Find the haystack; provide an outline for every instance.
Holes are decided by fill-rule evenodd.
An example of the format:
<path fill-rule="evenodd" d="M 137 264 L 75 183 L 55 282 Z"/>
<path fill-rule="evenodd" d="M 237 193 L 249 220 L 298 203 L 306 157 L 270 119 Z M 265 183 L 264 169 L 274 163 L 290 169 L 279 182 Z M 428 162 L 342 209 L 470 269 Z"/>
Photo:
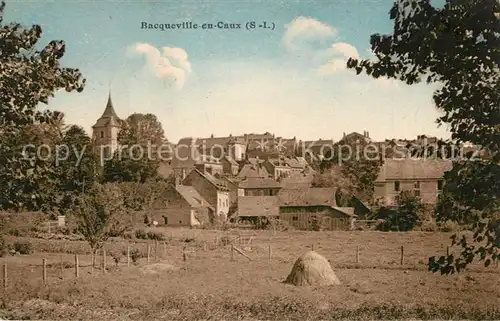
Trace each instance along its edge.
<path fill-rule="evenodd" d="M 292 269 L 285 282 L 297 286 L 317 286 L 340 285 L 340 282 L 331 267 L 327 259 L 314 251 L 309 251 L 297 259 Z"/>

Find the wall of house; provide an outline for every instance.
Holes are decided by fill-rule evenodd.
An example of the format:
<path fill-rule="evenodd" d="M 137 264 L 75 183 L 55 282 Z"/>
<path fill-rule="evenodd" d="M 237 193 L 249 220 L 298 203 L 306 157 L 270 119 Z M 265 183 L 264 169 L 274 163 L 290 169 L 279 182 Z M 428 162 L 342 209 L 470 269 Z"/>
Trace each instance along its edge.
<path fill-rule="evenodd" d="M 244 196 L 274 196 L 278 194 L 279 189 L 273 188 L 254 188 L 250 189 L 245 189 L 244 192 Z"/>
<path fill-rule="evenodd" d="M 186 178 L 182 184 L 189 186 L 193 186 L 200 195 L 215 209 L 218 214 L 217 207 L 218 200 L 217 195 L 217 188 L 206 179 L 200 175 L 196 171 L 192 171 Z"/>
<path fill-rule="evenodd" d="M 329 207 L 322 206 L 320 207 L 280 207 L 280 219 L 297 229 L 306 230 L 350 230 L 350 217 Z"/>
<path fill-rule="evenodd" d="M 243 144 L 234 144 L 231 149 L 231 156 L 237 161 L 243 160 L 245 157 L 246 150 L 246 146 Z"/>
<path fill-rule="evenodd" d="M 180 206 L 176 207 L 172 206 L 171 207 L 162 209 L 158 209 L 152 210 L 149 214 L 149 216 L 152 220 L 157 221 L 159 226 L 190 226 L 191 222 L 191 208 L 187 206 Z M 164 219 L 167 218 L 167 220 Z"/>
<path fill-rule="evenodd" d="M 245 196 L 245 190 L 241 188 L 238 188 L 238 192 L 237 193 L 238 197 L 241 196 Z"/>
<path fill-rule="evenodd" d="M 231 204 L 230 201 L 229 191 L 218 191 L 217 194 L 217 200 L 218 198 L 216 209 L 216 213 L 217 215 L 227 217 L 228 211 L 229 213 L 229 208 Z"/>
<path fill-rule="evenodd" d="M 190 216 L 191 226 L 204 226 L 210 223 L 212 219 L 213 219 L 212 214 L 210 209 L 205 207 L 206 208 L 201 208 L 191 209 L 190 212 Z"/>
<path fill-rule="evenodd" d="M 399 184 L 400 186 L 399 191 L 395 191 L 395 180 L 390 180 L 385 183 L 375 185 L 375 198 L 381 197 L 385 200 L 386 204 L 391 205 L 396 204 L 396 196 L 400 194 L 404 190 L 415 191 L 415 183 L 420 181 L 420 197 L 423 203 L 428 204 L 435 204 L 439 193 L 438 188 L 438 179 L 432 180 L 401 180 Z"/>

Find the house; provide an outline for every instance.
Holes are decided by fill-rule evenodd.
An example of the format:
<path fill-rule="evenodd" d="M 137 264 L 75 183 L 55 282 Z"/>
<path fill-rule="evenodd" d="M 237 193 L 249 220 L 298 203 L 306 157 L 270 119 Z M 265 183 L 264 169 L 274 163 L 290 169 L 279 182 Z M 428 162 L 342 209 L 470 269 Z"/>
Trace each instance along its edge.
<path fill-rule="evenodd" d="M 254 177 L 259 177 L 264 178 L 269 177 L 269 174 L 266 168 L 260 164 L 254 164 L 248 163 L 243 165 L 239 172 L 237 176 L 238 179 L 242 179 Z"/>
<path fill-rule="evenodd" d="M 158 198 L 153 201 L 152 208 L 149 213 L 152 220 L 157 221 L 159 225 L 176 226 L 188 226 L 193 227 L 198 226 L 202 226 L 210 222 L 213 218 L 214 209 L 193 187 L 178 185 L 179 186 L 168 185 L 166 189 Z"/>
<path fill-rule="evenodd" d="M 355 219 L 354 208 L 350 207 L 339 207 L 336 203 L 336 198 L 337 188 L 309 188 L 307 189 L 282 189 L 278 194 L 279 218 L 297 229 L 314 230 L 322 229 L 333 230 L 347 230 L 351 229 L 353 219 Z"/>
<path fill-rule="evenodd" d="M 186 137 L 180 139 L 178 143 L 174 149 L 174 154 L 171 161 L 171 166 L 174 172 L 175 176 L 180 178 L 181 180 L 186 178 L 189 173 L 195 168 L 195 165 L 200 163 L 201 158 L 201 154 L 198 149 L 198 143 L 196 138 L 190 137 Z"/>
<path fill-rule="evenodd" d="M 263 164 L 267 171 L 270 175 L 272 177 L 276 180 L 290 176 L 290 174 L 294 171 L 300 171 L 300 169 L 290 167 L 285 160 L 281 158 L 276 158 L 278 159 L 270 159 L 266 160 Z"/>
<path fill-rule="evenodd" d="M 365 130 L 363 134 L 362 134 L 355 132 L 350 133 L 346 135 L 347 134 L 343 133 L 343 136 L 341 141 L 339 142 L 342 144 L 357 144 L 364 143 L 368 144 L 372 142 L 372 140 L 369 136 L 369 132 Z"/>
<path fill-rule="evenodd" d="M 245 159 L 246 155 L 246 151 L 247 145 L 246 141 L 241 137 L 231 135 L 227 137 L 214 137 L 213 135 L 209 138 L 202 138 L 198 139 L 199 144 L 198 147 L 200 154 L 210 155 L 215 157 L 221 159 L 225 156 L 229 156 L 238 161 Z"/>
<path fill-rule="evenodd" d="M 208 173 L 214 175 L 219 174 L 217 175 L 222 175 L 224 171 L 223 168 L 223 163 L 216 157 L 209 155 L 200 155 L 200 158 L 195 165 L 195 168 L 202 172 L 203 173 Z"/>
<path fill-rule="evenodd" d="M 415 195 L 421 197 L 423 204 L 435 204 L 438 196 L 441 192 L 443 187 L 443 176 L 445 172 L 451 170 L 452 166 L 452 162 L 448 160 L 434 159 L 412 159 L 407 158 L 403 159 L 385 159 L 381 167 L 379 175 L 375 181 L 374 196 L 376 200 L 382 200 L 385 204 L 390 205 L 396 204 L 398 195 L 404 190 L 410 190 L 414 191 Z"/>
<path fill-rule="evenodd" d="M 280 184 L 282 188 L 289 189 L 305 189 L 310 188 L 314 179 L 315 171 L 309 168 L 308 168 L 300 172 L 293 172 L 287 177 L 280 179 Z"/>
<path fill-rule="evenodd" d="M 193 169 L 182 182 L 182 185 L 192 186 L 215 210 L 215 216 L 222 220 L 226 219 L 229 212 L 230 204 L 229 193 L 230 195 L 230 189 L 225 181 L 207 172 L 203 173 L 197 169 Z"/>
<path fill-rule="evenodd" d="M 271 178 L 250 177 L 240 181 L 238 187 L 240 191 L 237 195 L 250 196 L 276 196 L 281 188 L 280 183 L 275 180 Z"/>
<path fill-rule="evenodd" d="M 238 218 L 249 219 L 263 217 L 278 217 L 279 215 L 278 199 L 277 196 L 246 196 L 238 198 Z"/>
<path fill-rule="evenodd" d="M 222 163 L 223 172 L 231 176 L 235 176 L 238 174 L 239 170 L 239 165 L 234 158 L 228 155 L 225 155 L 220 161 L 221 165 Z"/>
<path fill-rule="evenodd" d="M 231 177 L 223 176 L 219 178 L 228 188 L 229 190 L 229 199 L 230 205 L 228 215 L 232 216 L 237 209 L 238 203 L 239 191 L 240 191 L 238 187 L 239 183 L 238 179 Z"/>
<path fill-rule="evenodd" d="M 316 158 L 321 159 L 328 156 L 332 154 L 334 147 L 334 141 L 330 139 L 325 140 L 321 138 L 315 141 L 299 141 L 297 148 L 297 154 L 304 158 L 308 157 L 309 158 Z"/>

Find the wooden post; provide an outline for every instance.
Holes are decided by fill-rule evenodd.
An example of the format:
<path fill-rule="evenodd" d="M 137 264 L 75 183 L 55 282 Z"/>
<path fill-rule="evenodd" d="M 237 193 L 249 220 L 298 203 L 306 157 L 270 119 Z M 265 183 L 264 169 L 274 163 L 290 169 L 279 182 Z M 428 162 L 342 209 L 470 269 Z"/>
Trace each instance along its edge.
<path fill-rule="evenodd" d="M 51 230 L 50 221 L 47 222 L 48 228 L 48 234 L 51 234 Z"/>
<path fill-rule="evenodd" d="M 44 257 L 42 260 L 42 274 L 43 284 L 46 284 L 47 279 L 46 266 L 46 260 Z"/>
<path fill-rule="evenodd" d="M 3 286 L 5 290 L 7 288 L 8 280 L 7 267 L 7 263 L 4 263 L 3 266 Z"/>
<path fill-rule="evenodd" d="M 183 257 L 183 261 L 186 262 L 187 261 L 187 257 L 185 249 L 185 247 L 183 247 L 182 253 Z"/>
<path fill-rule="evenodd" d="M 127 246 L 127 267 L 130 267 L 130 246 Z"/>
<path fill-rule="evenodd" d="M 313 243 L 311 247 L 312 251 L 314 251 L 314 245 Z"/>
<path fill-rule="evenodd" d="M 235 245 L 231 244 L 231 261 L 234 261 L 234 246 Z"/>
<path fill-rule="evenodd" d="M 147 250 L 147 264 L 151 263 L 150 262 L 151 251 L 151 247 L 150 243 L 148 243 Z"/>
<path fill-rule="evenodd" d="M 403 265 L 404 265 L 404 247 L 402 244 L 401 249 L 401 253 L 400 264 Z"/>
<path fill-rule="evenodd" d="M 104 247 L 102 249 L 103 257 L 102 255 L 103 263 L 103 273 L 106 273 L 106 267 L 107 269 L 106 262 L 106 251 Z"/>
<path fill-rule="evenodd" d="M 356 264 L 359 264 L 360 260 L 359 253 L 360 255 L 359 250 L 359 246 L 356 246 Z"/>
<path fill-rule="evenodd" d="M 447 258 L 450 254 L 449 247 L 450 246 L 447 246 L 446 251 Z"/>
<path fill-rule="evenodd" d="M 167 256 L 167 246 L 166 242 L 163 242 L 163 248 L 164 260 Z"/>
<path fill-rule="evenodd" d="M 74 257 L 75 265 L 75 277 L 78 278 L 79 276 L 79 259 L 77 254 L 76 253 Z"/>
<path fill-rule="evenodd" d="M 157 263 L 158 259 L 158 244 L 157 240 L 154 241 L 155 249 L 155 260 Z"/>
<path fill-rule="evenodd" d="M 268 258 L 269 264 L 271 264 L 271 260 L 272 254 L 271 246 L 269 243 L 268 250 Z"/>
<path fill-rule="evenodd" d="M 61 253 L 60 260 L 60 264 L 61 278 L 65 277 L 64 276 L 64 271 L 63 260 L 63 256 Z"/>
<path fill-rule="evenodd" d="M 203 244 L 203 249 L 206 253 L 207 249 L 207 244 L 205 241 Z"/>

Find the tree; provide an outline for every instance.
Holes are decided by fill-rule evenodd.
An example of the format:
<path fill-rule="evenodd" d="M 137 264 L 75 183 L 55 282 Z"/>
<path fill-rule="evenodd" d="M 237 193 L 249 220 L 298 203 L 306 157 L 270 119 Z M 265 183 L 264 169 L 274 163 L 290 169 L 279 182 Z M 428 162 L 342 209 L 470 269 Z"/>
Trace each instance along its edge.
<path fill-rule="evenodd" d="M 54 166 L 49 162 L 42 162 L 23 155 L 23 148 L 28 142 L 22 140 L 21 137 L 27 126 L 46 124 L 54 117 L 51 111 L 41 111 L 37 109 L 39 103 L 48 104 L 49 99 L 57 90 L 64 89 L 68 92 L 76 91 L 80 93 L 84 89 L 85 80 L 78 69 L 62 68 L 59 61 L 65 54 L 65 43 L 61 41 L 52 41 L 41 50 L 35 49 L 43 31 L 39 25 L 35 25 L 30 28 L 26 28 L 16 23 L 3 25 L 3 18 L 5 2 L 1 0 L 0 5 L 0 184 L 0 209 L 5 210 L 38 210 L 43 209 L 43 205 L 51 206 L 47 192 L 48 188 L 44 188 L 44 184 L 54 176 Z"/>
<path fill-rule="evenodd" d="M 390 208 L 383 205 L 379 206 L 377 210 L 375 210 L 376 218 L 384 221 L 384 223 L 379 226 L 379 229 L 386 231 L 410 231 L 421 221 L 425 211 L 425 207 L 420 198 L 415 195 L 412 191 L 405 190 L 400 193 L 396 203 L 396 208 Z"/>
<path fill-rule="evenodd" d="M 57 164 L 58 182 L 58 186 L 64 197 L 60 206 L 62 211 L 71 207 L 76 197 L 84 193 L 86 187 L 90 187 L 99 181 L 99 160 L 98 156 L 91 148 L 91 139 L 80 126 L 73 125 L 65 132 L 60 147 L 60 157 L 63 159 Z"/>
<path fill-rule="evenodd" d="M 159 149 L 166 144 L 162 127 L 156 116 L 149 114 L 139 114 L 135 113 L 128 117 L 123 124 L 118 137 L 118 143 L 122 146 L 121 151 L 116 151 L 114 158 L 105 163 L 104 170 L 104 177 L 106 182 L 130 182 L 134 181 L 145 182 L 145 181 L 158 178 L 158 169 L 162 157 L 166 157 L 166 155 L 159 155 Z"/>
<path fill-rule="evenodd" d="M 121 227 L 120 217 L 128 216 L 127 210 L 124 206 L 123 201 L 123 197 L 119 188 L 111 184 L 94 184 L 86 193 L 79 196 L 75 202 L 71 213 L 76 219 L 78 230 L 83 236 L 88 243 L 93 253 L 102 246 L 109 236 L 123 233 L 128 227 Z M 120 231 L 115 231 L 118 227 Z"/>
<path fill-rule="evenodd" d="M 458 144 L 469 142 L 487 149 L 492 157 L 487 161 L 464 160 L 454 164 L 454 170 L 446 176 L 446 200 L 452 204 L 457 217 L 465 217 L 472 222 L 475 230 L 472 245 L 463 235 L 459 243 L 463 250 L 458 257 L 429 257 L 429 270 L 446 274 L 462 270 L 477 257 L 487 265 L 499 258 L 500 234 L 498 218 L 500 189 L 498 184 L 491 185 L 493 177 L 498 177 L 500 138 L 500 25 L 499 21 L 500 3 L 496 0 L 458 0 L 447 2 L 443 8 L 434 8 L 428 0 L 397 0 L 390 11 L 390 19 L 395 21 L 392 35 L 371 35 L 371 48 L 376 57 L 376 61 L 351 59 L 347 63 L 347 67 L 356 70 L 357 74 L 363 72 L 375 78 L 383 77 L 399 79 L 409 85 L 424 81 L 428 83 L 438 83 L 442 85 L 433 95 L 435 105 L 444 115 L 436 120 L 438 125 L 447 124 L 452 134 L 452 140 Z M 452 239 L 452 245 L 457 244 L 457 234 Z"/>
<path fill-rule="evenodd" d="M 348 140 L 342 140 L 334 145 L 333 151 L 333 155 L 326 155 L 320 166 L 321 170 L 329 169 L 333 167 L 338 167 L 334 176 L 341 177 L 344 182 L 350 182 L 345 186 L 349 186 L 348 193 L 353 194 L 361 200 L 365 202 L 373 202 L 374 183 L 379 174 L 380 168 L 380 156 L 377 150 L 369 149 L 369 142 L 358 140 Z"/>

